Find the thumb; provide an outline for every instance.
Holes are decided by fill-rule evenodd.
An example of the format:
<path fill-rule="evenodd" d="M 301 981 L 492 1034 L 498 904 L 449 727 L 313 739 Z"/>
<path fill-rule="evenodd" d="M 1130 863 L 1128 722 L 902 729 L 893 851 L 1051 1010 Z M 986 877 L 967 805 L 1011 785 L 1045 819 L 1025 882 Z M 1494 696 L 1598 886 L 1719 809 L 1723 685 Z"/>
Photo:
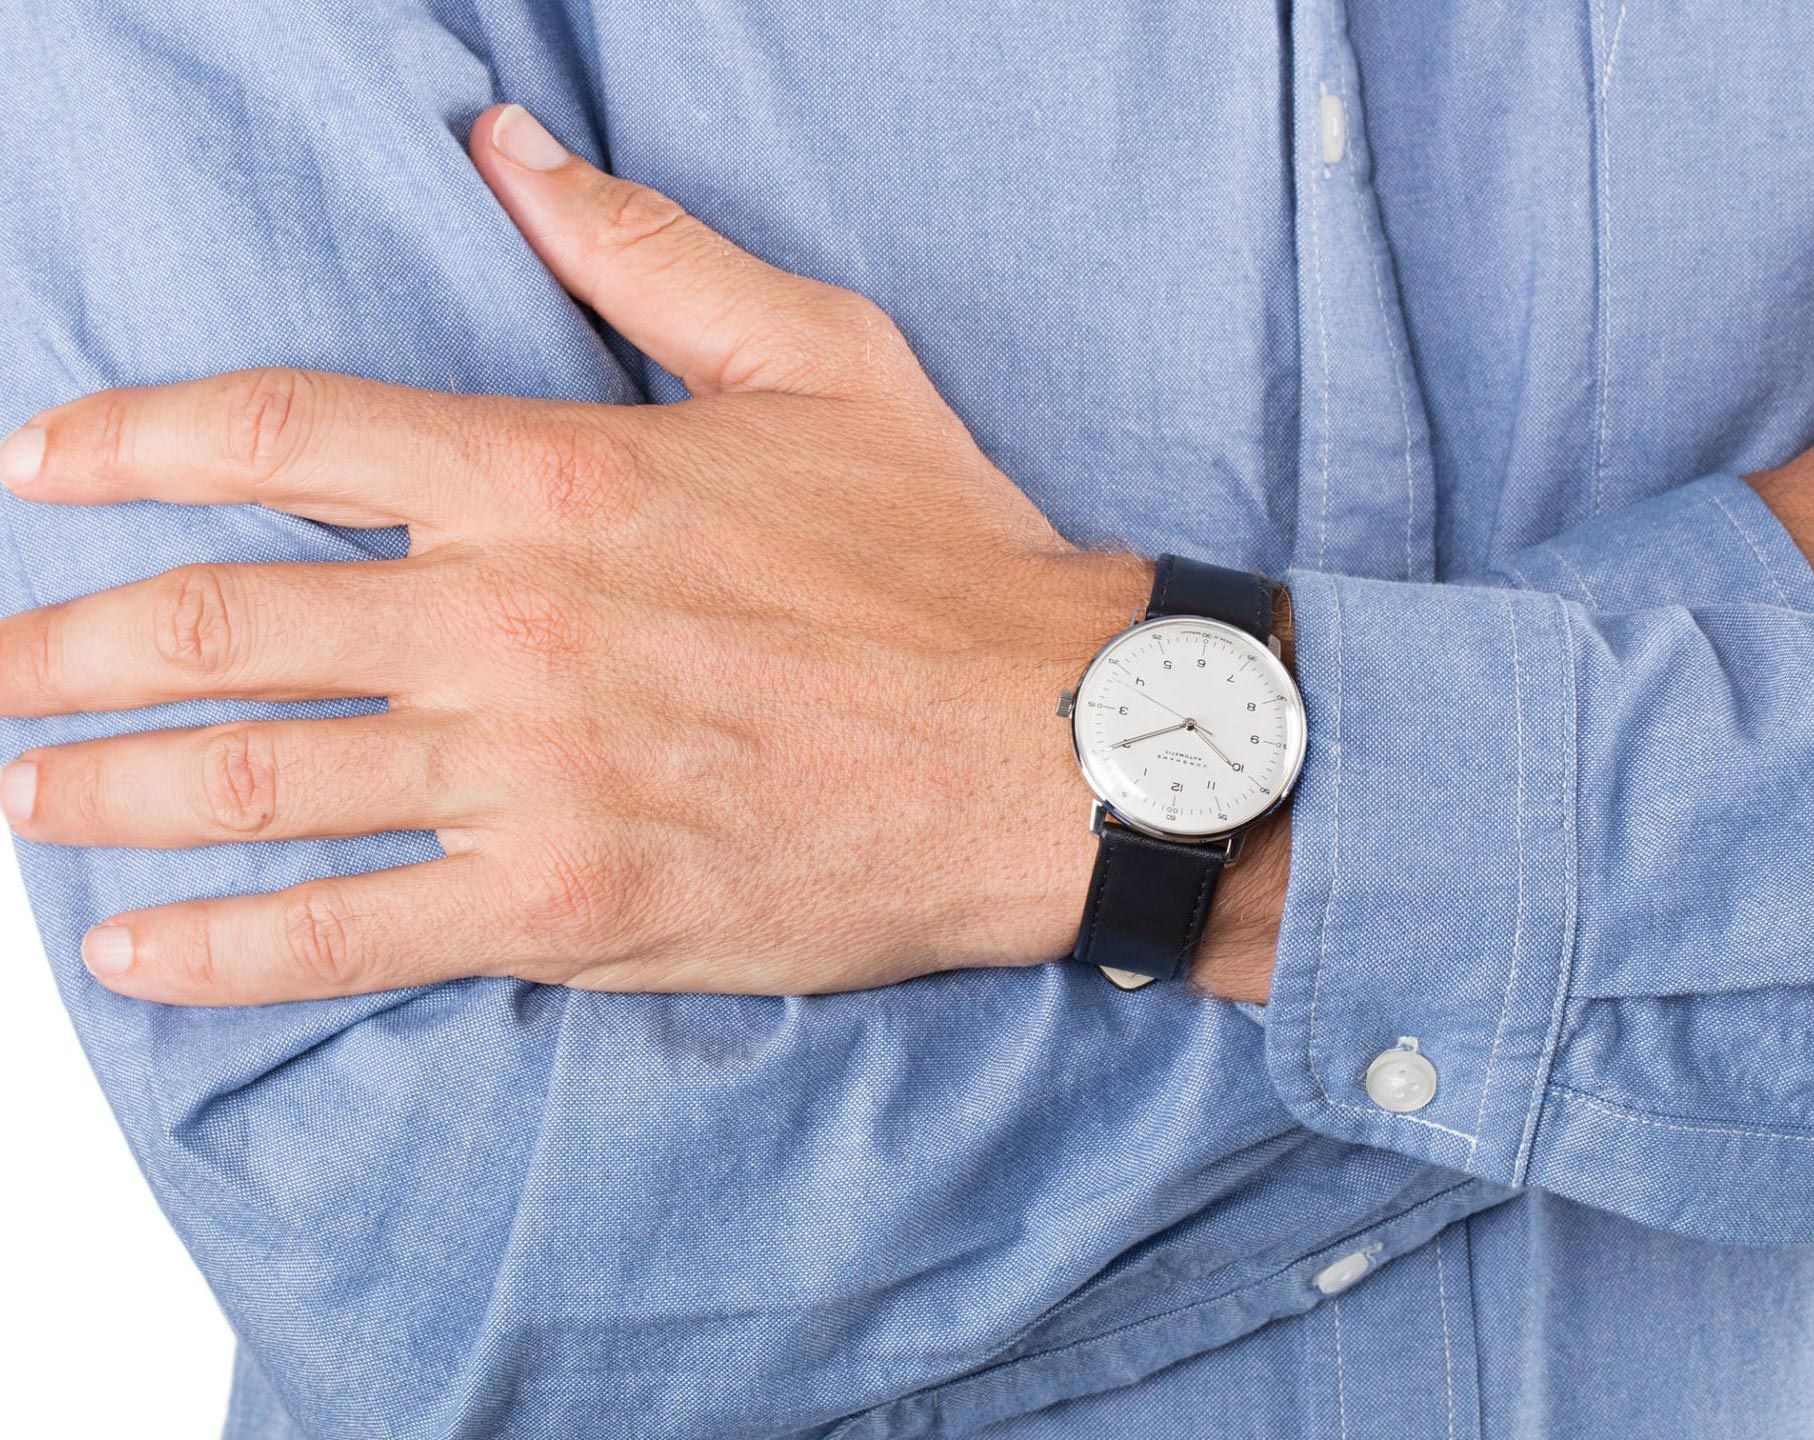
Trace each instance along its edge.
<path fill-rule="evenodd" d="M 470 143 L 472 160 L 514 222 L 565 288 L 638 349 L 679 378 L 694 395 L 746 388 L 822 394 L 850 388 L 848 361 L 863 360 L 862 370 L 873 370 L 879 334 L 898 336 L 878 308 L 854 293 L 778 269 L 752 256 L 686 212 L 676 201 L 646 186 L 609 175 L 568 152 L 523 106 L 512 104 L 488 109 L 476 121 Z"/>

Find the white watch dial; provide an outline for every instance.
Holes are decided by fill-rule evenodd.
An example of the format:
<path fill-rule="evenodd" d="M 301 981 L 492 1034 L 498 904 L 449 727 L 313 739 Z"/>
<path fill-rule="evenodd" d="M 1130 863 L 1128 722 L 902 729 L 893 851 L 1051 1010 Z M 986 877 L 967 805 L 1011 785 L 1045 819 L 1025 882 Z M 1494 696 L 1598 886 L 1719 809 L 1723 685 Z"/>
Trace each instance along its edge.
<path fill-rule="evenodd" d="M 1086 670 L 1073 703 L 1073 731 L 1080 764 L 1094 792 L 1122 819 L 1137 828 L 1162 835 L 1205 837 L 1236 830 L 1264 814 L 1289 792 L 1303 761 L 1305 734 L 1302 700 L 1288 672 L 1265 644 L 1232 625 L 1187 617 L 1164 617 L 1139 624 L 1110 642 Z"/>

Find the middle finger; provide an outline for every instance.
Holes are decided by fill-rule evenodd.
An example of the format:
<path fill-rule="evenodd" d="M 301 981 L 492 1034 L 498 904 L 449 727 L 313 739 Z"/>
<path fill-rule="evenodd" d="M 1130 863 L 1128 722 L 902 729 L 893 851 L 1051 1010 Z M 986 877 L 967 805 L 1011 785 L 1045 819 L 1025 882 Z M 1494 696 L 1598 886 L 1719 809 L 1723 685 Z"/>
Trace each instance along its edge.
<path fill-rule="evenodd" d="M 202 697 L 283 700 L 396 695 L 409 690 L 424 661 L 421 627 L 429 581 L 421 560 L 404 559 L 339 563 L 198 565 L 0 620 L 0 715 L 33 716 L 121 709 Z"/>

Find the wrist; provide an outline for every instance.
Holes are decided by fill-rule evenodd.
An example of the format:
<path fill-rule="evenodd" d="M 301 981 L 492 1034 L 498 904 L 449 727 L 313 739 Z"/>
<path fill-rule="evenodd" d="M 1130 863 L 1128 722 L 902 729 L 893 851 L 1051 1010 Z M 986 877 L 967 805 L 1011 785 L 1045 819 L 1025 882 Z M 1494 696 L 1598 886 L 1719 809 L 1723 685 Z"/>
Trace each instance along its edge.
<path fill-rule="evenodd" d="M 1060 691 L 1071 688 L 1101 646 L 1142 612 L 1153 588 L 1153 564 L 1133 556 L 1077 552 L 1039 557 L 1015 587 L 1015 611 L 1028 619 L 1015 630 L 1027 640 L 1008 670 L 1014 676 L 1009 705 L 1022 734 L 1023 753 L 1032 757 L 1026 831 L 1009 845 L 1031 859 L 1003 875 L 986 902 L 992 918 L 994 952 L 1031 963 L 1066 954 L 1074 943 L 1099 843 L 1086 824 L 1093 798 L 1079 772 L 1069 726 L 1054 720 L 1053 706 Z M 1289 867 L 1289 824 L 1282 810 L 1247 831 L 1240 861 L 1225 871 L 1190 980 L 1223 999 L 1265 1000 Z M 1271 622 L 1287 669 L 1292 667 L 1294 634 L 1289 597 L 1280 587 Z"/>
<path fill-rule="evenodd" d="M 1268 999 L 1290 868 L 1290 800 L 1281 809 L 1259 821 L 1246 834 L 1238 862 L 1226 868 L 1219 883 L 1216 903 L 1191 970 L 1191 983 L 1223 1000 L 1263 1003 Z M 1289 592 L 1281 584 L 1275 597 L 1272 632 L 1280 644 L 1280 658 L 1295 678 L 1295 633 Z"/>
<path fill-rule="evenodd" d="M 1026 764 L 1015 826 L 1004 836 L 993 882 L 974 897 L 985 907 L 986 963 L 1039 963 L 1067 954 L 1074 944 L 1098 844 L 1089 824 L 1093 796 L 1080 773 L 1069 725 L 1055 715 L 1059 692 L 1070 689 L 1104 643 L 1129 625 L 1147 602 L 1153 585 L 1153 563 L 1130 554 L 1077 551 L 1041 554 L 1013 572 L 1009 608 L 1019 619 L 1010 629 L 1012 652 L 1002 670 L 1008 681 L 1001 708 Z"/>

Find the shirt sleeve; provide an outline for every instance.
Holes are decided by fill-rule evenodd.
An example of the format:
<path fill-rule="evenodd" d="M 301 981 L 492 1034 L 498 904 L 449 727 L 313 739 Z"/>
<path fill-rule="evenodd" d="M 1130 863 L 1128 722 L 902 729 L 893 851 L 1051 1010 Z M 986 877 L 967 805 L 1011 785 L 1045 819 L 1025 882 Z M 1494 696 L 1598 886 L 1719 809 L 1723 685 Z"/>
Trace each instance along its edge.
<path fill-rule="evenodd" d="M 1718 474 L 1678 488 L 1519 553 L 1486 585 L 1394 583 L 1302 571 L 1289 576 L 1311 747 L 1294 809 L 1292 870 L 1266 1024 L 1267 1063 L 1277 1093 L 1302 1123 L 1326 1135 L 1394 1150 L 1504 1183 L 1540 1187 L 1663 1229 L 1740 1243 L 1814 1240 L 1814 845 L 1814 573 L 1773 513 L 1740 478 Z M 1414 1049 L 1411 1092 L 1396 1096 L 1368 1070 Z"/>

